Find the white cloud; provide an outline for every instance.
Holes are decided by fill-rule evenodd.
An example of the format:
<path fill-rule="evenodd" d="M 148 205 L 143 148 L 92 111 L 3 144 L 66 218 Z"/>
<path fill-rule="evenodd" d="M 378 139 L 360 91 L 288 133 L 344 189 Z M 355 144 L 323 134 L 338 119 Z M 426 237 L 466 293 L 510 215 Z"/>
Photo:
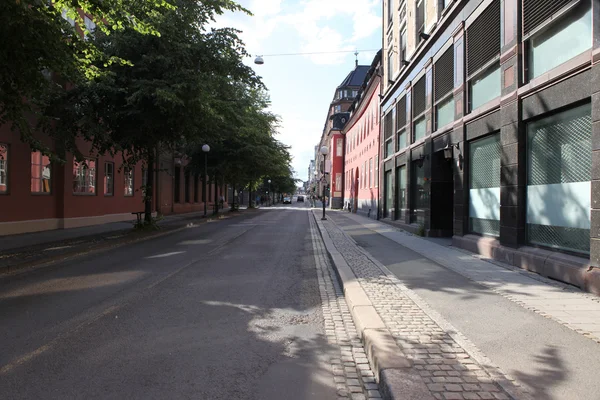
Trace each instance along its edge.
<path fill-rule="evenodd" d="M 250 52 L 261 54 L 264 41 L 270 38 L 274 31 L 279 28 L 285 29 L 290 28 L 297 36 L 299 41 L 293 52 L 330 52 L 355 49 L 357 41 L 369 37 L 381 27 L 380 7 L 382 3 L 378 0 L 302 0 L 294 5 L 290 1 L 284 2 L 280 0 L 251 0 L 247 7 L 254 15 L 247 23 L 237 22 L 229 25 L 244 31 L 243 37 Z M 344 62 L 346 56 L 338 54 L 328 54 L 324 55 L 306 55 L 314 64 L 340 64 Z M 287 48 L 282 49 L 282 53 L 291 51 Z M 224 26 L 224 21 L 220 21 L 219 26 Z"/>
<path fill-rule="evenodd" d="M 255 16 L 260 17 L 275 15 L 279 14 L 281 10 L 281 6 L 282 0 L 253 0 L 248 8 Z"/>
<path fill-rule="evenodd" d="M 335 88 L 355 64 L 349 60 L 354 57 L 348 53 L 334 53 L 341 51 L 353 52 L 357 48 L 377 49 L 381 47 L 381 0 L 239 0 L 240 4 L 252 12 L 252 17 L 244 16 L 239 13 L 220 16 L 215 25 L 219 27 L 231 26 L 242 31 L 241 38 L 246 44 L 246 48 L 252 55 L 265 55 L 265 64 L 257 69 L 270 89 L 273 102 L 272 111 L 281 116 L 281 124 L 277 138 L 292 148 L 293 166 L 299 178 L 306 179 L 308 163 L 314 156 L 314 148 L 322 132 L 326 112 Z M 323 53 L 329 54 L 313 54 L 298 58 L 290 57 L 267 57 L 273 53 Z M 363 64 L 370 64 L 375 52 L 360 52 L 359 61 Z M 252 58 L 245 61 L 252 66 Z"/>

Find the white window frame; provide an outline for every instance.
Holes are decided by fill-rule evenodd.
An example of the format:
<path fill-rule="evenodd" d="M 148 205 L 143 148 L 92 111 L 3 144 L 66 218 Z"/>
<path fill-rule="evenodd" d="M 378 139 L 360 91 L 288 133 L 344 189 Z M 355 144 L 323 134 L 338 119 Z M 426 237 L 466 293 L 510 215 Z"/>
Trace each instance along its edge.
<path fill-rule="evenodd" d="M 4 158 L 0 158 L 0 185 L 5 186 L 6 190 L 0 191 L 0 193 L 8 193 L 9 187 L 9 177 L 8 179 L 9 166 L 8 166 L 10 154 L 9 153 L 9 146 L 6 144 L 0 143 L 0 149 L 3 148 Z"/>
<path fill-rule="evenodd" d="M 73 164 L 73 168 L 76 172 L 74 179 L 74 183 L 73 194 L 78 195 L 96 195 L 96 183 L 95 185 L 96 176 L 97 160 L 92 158 L 85 158 L 83 162 L 78 162 L 75 158 Z M 89 161 L 94 161 L 94 167 L 84 167 Z M 83 187 L 84 191 L 76 190 L 75 184 L 77 184 L 77 188 L 81 189 Z M 90 188 L 94 191 L 89 191 Z M 81 183 L 84 186 L 80 186 Z"/>
<path fill-rule="evenodd" d="M 31 168 L 33 169 L 34 165 L 39 171 L 39 178 L 34 178 L 32 173 L 30 179 L 30 189 L 31 193 L 38 194 L 42 194 L 49 195 L 52 191 L 51 187 L 52 177 L 52 173 L 51 164 L 48 159 L 47 169 L 48 177 L 44 179 L 44 174 L 45 170 L 43 162 L 44 160 L 44 155 L 39 151 L 31 151 L 31 158 L 35 154 L 39 153 L 40 157 L 40 163 L 35 165 L 31 159 Z M 49 190 L 44 192 L 43 187 L 43 183 L 45 179 L 48 180 L 49 186 Z M 35 189 L 33 189 L 33 181 L 36 180 Z"/>
<path fill-rule="evenodd" d="M 123 169 L 124 185 L 124 196 L 126 197 L 130 197 L 134 196 L 134 178 L 135 168 L 129 167 L 124 167 Z"/>

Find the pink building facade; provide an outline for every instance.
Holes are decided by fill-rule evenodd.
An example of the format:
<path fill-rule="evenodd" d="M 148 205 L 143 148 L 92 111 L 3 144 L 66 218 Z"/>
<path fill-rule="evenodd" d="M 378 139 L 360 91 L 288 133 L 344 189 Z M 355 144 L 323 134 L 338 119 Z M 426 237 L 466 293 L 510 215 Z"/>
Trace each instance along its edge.
<path fill-rule="evenodd" d="M 380 111 L 379 107 L 380 81 L 380 76 L 376 73 L 380 64 L 380 53 L 375 58 L 366 79 L 364 85 L 350 109 L 350 118 L 342 133 L 345 138 L 344 178 L 344 207 L 354 212 L 376 219 L 377 215 L 379 194 L 379 153 Z"/>

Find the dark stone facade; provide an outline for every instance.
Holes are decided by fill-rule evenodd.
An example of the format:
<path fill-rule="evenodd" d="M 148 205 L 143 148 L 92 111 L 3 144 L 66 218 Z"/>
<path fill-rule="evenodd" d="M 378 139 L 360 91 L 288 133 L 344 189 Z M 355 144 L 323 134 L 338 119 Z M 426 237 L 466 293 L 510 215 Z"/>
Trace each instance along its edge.
<path fill-rule="evenodd" d="M 425 234 L 432 236 L 453 236 L 456 245 L 486 254 L 497 259 L 600 293 L 600 270 L 592 267 L 600 267 L 600 2 L 593 1 L 593 48 L 538 77 L 529 81 L 522 75 L 525 69 L 525 44 L 520 32 L 520 0 L 502 0 L 502 22 L 501 31 L 503 39 L 500 56 L 501 96 L 467 113 L 466 101 L 469 97 L 463 62 L 466 58 L 465 29 L 466 18 L 476 18 L 476 14 L 481 12 L 480 1 L 469 1 L 453 13 L 454 19 L 445 21 L 432 33 L 428 50 L 422 52 L 419 58 L 411 61 L 400 82 L 385 93 L 382 105 L 382 117 L 405 95 L 410 99 L 411 85 L 425 73 L 427 97 L 426 107 L 427 130 L 425 139 L 402 149 L 393 156 L 393 163 L 382 160 L 380 183 L 383 178 L 386 169 L 395 174 L 397 166 L 406 165 L 408 173 L 407 207 L 401 219 L 391 216 L 395 223 L 414 233 L 419 229 L 411 220 L 409 211 L 414 208 L 412 192 L 415 163 L 406 161 L 422 159 L 428 181 L 428 204 L 423 211 Z M 529 120 L 552 114 L 590 101 L 592 112 L 592 183 L 590 247 L 590 257 L 551 249 L 536 248 L 527 243 L 527 138 L 526 125 Z M 469 233 L 469 142 L 493 133 L 500 135 L 501 156 L 500 163 L 500 235 L 495 238 L 487 238 Z M 452 40 L 455 61 L 454 92 L 455 120 L 452 126 L 432 131 L 434 112 L 432 105 L 431 60 Z M 411 101 L 407 101 L 407 134 L 411 137 L 412 120 L 410 110 Z M 452 148 L 452 160 L 444 160 L 442 149 Z M 394 191 L 394 203 L 398 202 Z"/>

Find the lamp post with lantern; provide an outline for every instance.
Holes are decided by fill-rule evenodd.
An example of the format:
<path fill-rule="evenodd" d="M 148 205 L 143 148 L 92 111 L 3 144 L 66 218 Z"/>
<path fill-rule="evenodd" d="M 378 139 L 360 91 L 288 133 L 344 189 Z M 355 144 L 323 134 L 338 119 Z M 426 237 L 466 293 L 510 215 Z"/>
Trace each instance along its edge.
<path fill-rule="evenodd" d="M 204 217 L 207 217 L 207 206 L 208 198 L 206 190 L 207 190 L 207 181 L 208 177 L 207 168 L 207 157 L 209 150 L 210 152 L 210 147 L 207 143 L 202 146 L 202 150 L 204 153 L 204 180 L 203 178 L 204 184 L 203 190 L 204 204 Z"/>

